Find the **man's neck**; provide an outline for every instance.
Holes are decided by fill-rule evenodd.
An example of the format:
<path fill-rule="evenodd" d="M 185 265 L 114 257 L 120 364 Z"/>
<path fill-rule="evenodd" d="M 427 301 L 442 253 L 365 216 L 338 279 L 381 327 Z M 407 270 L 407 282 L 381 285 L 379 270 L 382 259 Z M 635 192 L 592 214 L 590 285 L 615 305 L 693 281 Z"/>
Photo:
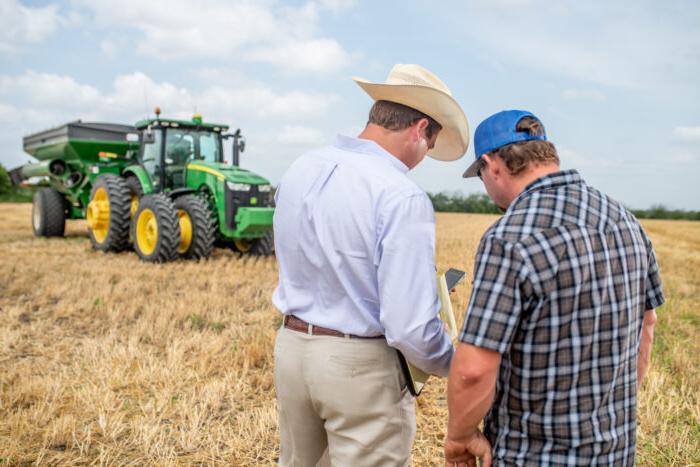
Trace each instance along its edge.
<path fill-rule="evenodd" d="M 395 132 L 374 124 L 370 123 L 365 128 L 358 136 L 358 138 L 374 141 L 376 143 L 386 151 L 398 159 L 407 166 L 408 164 L 402 159 L 403 149 L 403 142 L 399 133 Z"/>
<path fill-rule="evenodd" d="M 511 183 L 509 183 L 511 188 L 510 197 L 510 203 L 525 190 L 526 187 L 536 180 L 542 177 L 559 171 L 560 169 L 557 164 L 547 164 L 533 167 L 526 171 L 525 173 L 513 178 Z"/>

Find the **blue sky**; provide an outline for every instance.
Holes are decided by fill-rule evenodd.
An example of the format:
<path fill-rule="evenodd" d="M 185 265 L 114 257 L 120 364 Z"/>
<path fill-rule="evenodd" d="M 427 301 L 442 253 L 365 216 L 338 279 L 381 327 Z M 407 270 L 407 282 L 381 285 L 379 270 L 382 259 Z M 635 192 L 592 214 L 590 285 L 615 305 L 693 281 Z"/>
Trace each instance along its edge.
<path fill-rule="evenodd" d="M 202 1 L 78 0 L 63 2 L 0 0 L 0 161 L 9 169 L 28 160 L 21 147 L 21 136 L 75 119 L 134 123 L 160 105 L 164 115 L 188 118 L 197 110 L 207 119 L 241 127 L 248 143 L 241 164 L 276 182 L 289 164 L 305 150 L 332 142 L 336 133 L 357 134 L 363 127 L 371 101 L 350 79 L 351 75 L 382 82 L 394 63 L 418 63 L 434 72 L 447 84 L 469 118 L 471 137 L 477 124 L 492 113 L 509 108 L 524 108 L 540 116 L 560 153 L 563 168 L 577 168 L 589 183 L 635 209 L 658 204 L 685 209 L 700 208 L 700 1 L 541 1 L 537 0 L 417 1 L 308 0 L 295 2 L 206 0 Z M 460 179 L 461 173 L 474 156 L 471 146 L 464 159 L 449 163 L 427 160 L 410 174 L 426 191 L 484 192 L 480 181 Z"/>

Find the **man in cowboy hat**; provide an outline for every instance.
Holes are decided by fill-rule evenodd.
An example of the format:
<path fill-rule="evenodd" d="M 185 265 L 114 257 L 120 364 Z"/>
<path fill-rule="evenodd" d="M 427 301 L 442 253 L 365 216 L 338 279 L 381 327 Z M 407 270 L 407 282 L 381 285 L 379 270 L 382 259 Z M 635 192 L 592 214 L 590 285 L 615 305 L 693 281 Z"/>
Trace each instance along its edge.
<path fill-rule="evenodd" d="M 274 225 L 276 253 L 279 265 L 279 284 L 273 295 L 273 304 L 285 315 L 275 344 L 275 373 L 281 444 L 280 465 L 314 466 L 326 449 L 333 465 L 407 465 L 415 430 L 414 399 L 406 388 L 395 349 L 399 349 L 410 362 L 429 373 L 446 377 L 454 348 L 437 315 L 439 306 L 436 293 L 434 253 L 434 211 L 428 196 L 405 175 L 428 155 L 439 160 L 456 160 L 464 154 L 468 145 L 468 125 L 465 115 L 442 80 L 418 65 L 395 65 L 384 84 L 354 79 L 374 100 L 367 125 L 358 137 L 338 136 L 335 144 L 304 154 L 292 164 L 277 186 Z"/>
<path fill-rule="evenodd" d="M 448 386 L 449 419 L 445 453 L 448 465 L 474 465 L 474 457 L 482 457 L 486 465 L 533 465 L 634 465 L 636 424 L 636 394 L 648 366 L 656 315 L 654 309 L 664 302 L 655 253 L 641 225 L 621 204 L 586 184 L 575 170 L 560 171 L 557 150 L 547 139 L 542 122 L 530 112 L 510 109 L 491 116 L 479 125 L 474 135 L 476 159 L 463 176 L 481 178 L 489 195 L 506 212 L 483 236 L 476 255 L 473 289 L 459 343 L 452 364 Z M 477 428 L 484 416 L 484 435 Z"/>

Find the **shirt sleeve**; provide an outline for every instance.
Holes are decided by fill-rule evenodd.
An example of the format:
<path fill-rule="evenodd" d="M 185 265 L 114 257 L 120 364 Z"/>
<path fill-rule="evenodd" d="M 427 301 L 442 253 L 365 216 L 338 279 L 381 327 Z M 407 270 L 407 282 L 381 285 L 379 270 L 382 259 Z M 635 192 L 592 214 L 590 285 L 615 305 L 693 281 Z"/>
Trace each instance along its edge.
<path fill-rule="evenodd" d="M 509 350 L 523 312 L 523 284 L 527 279 L 527 272 L 523 261 L 514 244 L 506 242 L 491 235 L 483 237 L 476 256 L 473 287 L 463 328 L 459 338 L 461 342 L 492 350 L 503 354 Z"/>
<path fill-rule="evenodd" d="M 435 228 L 433 207 L 426 194 L 411 194 L 389 204 L 381 219 L 377 246 L 376 259 L 380 306 L 380 321 L 385 331 L 385 336 L 389 345 L 399 350 L 414 365 L 426 372 L 442 376 L 447 376 L 454 347 L 438 316 L 439 302 L 437 295 L 435 259 Z"/>
<path fill-rule="evenodd" d="M 664 303 L 665 300 L 663 295 L 662 286 L 657 259 L 651 243 L 647 236 L 646 242 L 647 244 L 648 266 L 645 287 L 645 310 L 655 309 Z"/>

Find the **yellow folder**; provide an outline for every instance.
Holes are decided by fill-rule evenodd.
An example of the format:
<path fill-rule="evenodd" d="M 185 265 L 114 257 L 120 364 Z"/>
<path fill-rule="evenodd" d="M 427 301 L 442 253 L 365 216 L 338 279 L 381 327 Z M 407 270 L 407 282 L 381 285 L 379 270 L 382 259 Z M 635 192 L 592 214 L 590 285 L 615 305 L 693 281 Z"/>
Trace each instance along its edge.
<path fill-rule="evenodd" d="M 437 291 L 440 302 L 439 318 L 447 325 L 449 335 L 453 341 L 457 338 L 458 332 L 450 298 L 450 292 L 447 286 L 445 273 L 437 275 Z M 399 351 L 398 353 L 402 369 L 406 378 L 409 391 L 415 396 L 419 395 L 430 376 L 429 374 L 424 372 L 407 361 Z"/>

